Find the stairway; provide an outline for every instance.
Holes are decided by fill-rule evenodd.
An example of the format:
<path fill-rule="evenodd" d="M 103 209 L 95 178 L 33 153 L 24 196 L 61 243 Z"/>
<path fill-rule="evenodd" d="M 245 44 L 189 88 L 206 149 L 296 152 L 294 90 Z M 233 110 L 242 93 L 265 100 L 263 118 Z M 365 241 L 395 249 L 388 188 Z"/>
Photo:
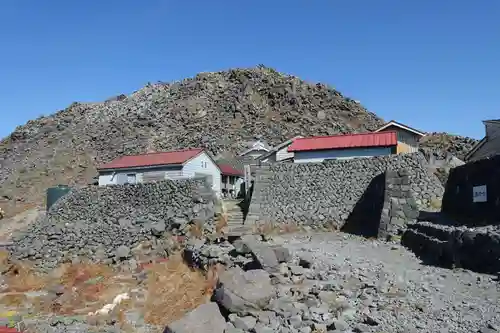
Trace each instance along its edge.
<path fill-rule="evenodd" d="M 227 210 L 227 236 L 240 236 L 244 234 L 248 234 L 252 232 L 251 228 L 244 224 L 244 216 L 241 206 L 240 208 L 241 200 L 224 200 L 224 203 Z"/>

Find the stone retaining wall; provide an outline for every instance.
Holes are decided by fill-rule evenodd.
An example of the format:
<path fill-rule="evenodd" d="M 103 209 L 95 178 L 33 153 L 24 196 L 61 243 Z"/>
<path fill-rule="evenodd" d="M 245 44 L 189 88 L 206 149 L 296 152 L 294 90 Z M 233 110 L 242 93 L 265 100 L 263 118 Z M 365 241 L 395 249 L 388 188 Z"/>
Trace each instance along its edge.
<path fill-rule="evenodd" d="M 467 225 L 472 227 L 477 226 L 493 224 L 500 224 L 500 155 L 488 159 L 484 159 L 457 167 L 451 170 L 446 184 L 446 190 L 443 198 L 442 209 L 443 213 L 455 219 L 458 223 Z M 487 191 L 486 196 L 487 202 L 474 202 L 473 197 L 473 191 L 475 186 L 486 185 Z"/>
<path fill-rule="evenodd" d="M 256 174 L 253 194 L 247 223 L 291 223 L 303 225 L 333 225 L 340 228 L 346 223 L 372 182 L 378 177 L 388 170 L 408 170 L 408 184 L 401 184 L 401 190 L 407 191 L 413 195 L 419 208 L 427 208 L 433 200 L 440 199 L 444 190 L 438 178 L 427 170 L 425 158 L 420 153 L 408 154 L 346 160 L 334 160 L 321 163 L 295 164 L 274 164 L 269 166 L 261 167 Z"/>
<path fill-rule="evenodd" d="M 409 224 L 402 238 L 402 244 L 408 248 L 427 263 L 447 267 L 460 267 L 483 273 L 496 274 L 500 272 L 500 234 L 494 230 L 482 229 L 472 229 L 455 227 L 440 225 L 428 222 L 421 222 L 413 224 Z"/>
<path fill-rule="evenodd" d="M 15 258 L 33 260 L 40 263 L 46 268 L 54 267 L 63 260 L 82 256 L 105 261 L 119 257 L 128 257 L 130 250 L 141 241 L 159 238 L 167 231 L 178 233 L 186 232 L 189 223 L 194 220 L 202 222 L 209 226 L 213 226 L 216 197 L 204 180 L 182 180 L 139 184 L 116 185 L 100 187 L 92 186 L 73 190 L 54 204 L 45 217 L 36 221 L 24 232 L 14 238 L 14 244 L 10 250 Z"/>

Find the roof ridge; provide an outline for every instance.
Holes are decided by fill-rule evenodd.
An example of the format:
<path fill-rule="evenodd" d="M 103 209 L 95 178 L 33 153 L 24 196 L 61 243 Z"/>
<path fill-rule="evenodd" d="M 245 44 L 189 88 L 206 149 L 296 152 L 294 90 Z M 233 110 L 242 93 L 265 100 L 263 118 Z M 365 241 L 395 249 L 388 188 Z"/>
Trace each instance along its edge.
<path fill-rule="evenodd" d="M 386 131 L 384 132 L 372 132 L 362 133 L 342 134 L 330 135 L 320 136 L 316 136 L 297 138 L 296 140 L 312 139 L 321 138 L 330 138 L 346 136 L 353 136 L 372 135 L 381 135 L 389 133 L 396 133 L 396 131 Z"/>

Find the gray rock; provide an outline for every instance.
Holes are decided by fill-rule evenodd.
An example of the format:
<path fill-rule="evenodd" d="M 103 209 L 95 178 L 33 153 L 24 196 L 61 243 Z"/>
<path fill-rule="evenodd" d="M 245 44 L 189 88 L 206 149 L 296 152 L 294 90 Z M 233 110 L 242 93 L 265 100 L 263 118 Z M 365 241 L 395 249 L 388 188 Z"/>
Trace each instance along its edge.
<path fill-rule="evenodd" d="M 120 245 L 116 250 L 116 257 L 121 259 L 126 258 L 128 258 L 130 255 L 130 248 L 124 245 Z"/>
<path fill-rule="evenodd" d="M 158 237 L 162 236 L 166 229 L 166 226 L 164 221 L 160 221 L 153 223 L 151 227 L 151 231 L 154 236 Z"/>
<path fill-rule="evenodd" d="M 244 242 L 246 247 L 250 250 L 263 269 L 272 272 L 277 271 L 279 267 L 279 263 L 275 253 L 271 247 L 264 243 L 256 240 L 251 234 L 247 236 L 242 237 L 242 241 Z"/>
<path fill-rule="evenodd" d="M 252 330 L 255 326 L 257 322 L 256 318 L 255 318 L 251 316 L 247 316 L 243 317 L 237 317 L 232 321 L 235 327 L 238 328 L 248 331 Z"/>
<path fill-rule="evenodd" d="M 231 312 L 245 314 L 250 311 L 255 310 L 260 310 L 266 307 L 271 299 L 276 295 L 276 290 L 272 285 L 268 273 L 263 270 L 253 270 L 245 272 L 241 269 L 237 267 L 228 270 L 222 273 L 219 278 L 221 286 L 216 289 L 215 296 L 218 303 Z"/>
<path fill-rule="evenodd" d="M 180 319 L 171 324 L 165 329 L 165 333 L 224 333 L 226 326 L 225 320 L 222 316 L 216 303 L 211 303 L 203 304 Z"/>
<path fill-rule="evenodd" d="M 278 261 L 278 262 L 283 263 L 289 262 L 292 258 L 292 256 L 288 248 L 286 248 L 282 246 L 273 246 L 272 249 L 273 250 Z"/>
<path fill-rule="evenodd" d="M 224 332 L 225 333 L 245 333 L 243 329 L 239 328 L 231 327 L 233 328 L 226 328 Z"/>

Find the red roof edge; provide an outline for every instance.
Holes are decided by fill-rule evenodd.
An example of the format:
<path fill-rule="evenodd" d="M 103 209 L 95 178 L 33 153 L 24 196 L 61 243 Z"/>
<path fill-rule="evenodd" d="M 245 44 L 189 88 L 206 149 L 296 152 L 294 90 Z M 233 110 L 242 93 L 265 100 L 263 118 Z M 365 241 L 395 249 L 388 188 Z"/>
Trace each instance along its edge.
<path fill-rule="evenodd" d="M 289 152 L 320 150 L 346 149 L 353 148 L 380 147 L 391 147 L 397 145 L 397 135 L 396 131 L 388 131 L 384 132 L 370 132 L 366 133 L 344 134 L 325 136 L 319 136 L 304 138 L 297 138 L 288 148 Z M 370 139 L 365 140 L 366 136 Z"/>
<path fill-rule="evenodd" d="M 242 176 L 244 175 L 242 171 L 235 169 L 235 168 L 228 164 L 218 164 L 220 170 L 222 175 L 235 176 Z"/>
<path fill-rule="evenodd" d="M 142 154 L 130 155 L 123 155 L 116 158 L 110 162 L 102 164 L 97 167 L 97 170 L 116 169 L 124 169 L 134 167 L 148 167 L 160 165 L 174 165 L 183 164 L 193 158 L 205 151 L 203 148 L 189 148 L 185 149 L 172 151 L 146 153 Z M 170 162 L 166 158 L 164 162 L 159 160 L 152 163 L 147 163 L 144 159 L 151 159 L 151 162 L 155 157 L 157 158 L 163 154 L 164 155 L 170 154 L 175 156 Z M 129 163 L 125 162 L 123 163 L 119 163 L 125 159 L 130 161 Z M 181 157 L 180 155 L 186 155 Z M 169 156 L 170 158 L 173 156 Z"/>

